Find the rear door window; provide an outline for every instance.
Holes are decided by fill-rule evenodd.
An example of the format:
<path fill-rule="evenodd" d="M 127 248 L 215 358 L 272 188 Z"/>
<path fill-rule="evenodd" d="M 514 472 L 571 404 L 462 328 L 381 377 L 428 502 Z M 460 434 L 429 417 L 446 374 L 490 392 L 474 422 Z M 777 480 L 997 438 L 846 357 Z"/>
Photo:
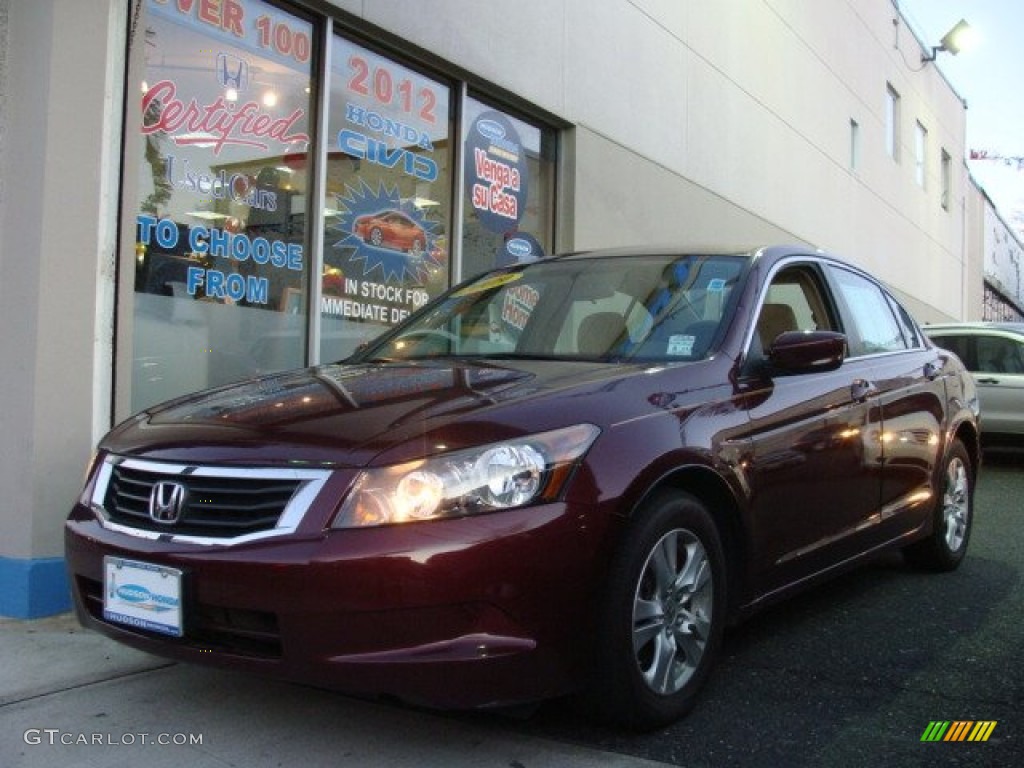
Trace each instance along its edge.
<path fill-rule="evenodd" d="M 854 327 L 847 330 L 850 357 L 905 350 L 909 346 L 903 330 L 894 313 L 889 298 L 878 285 L 858 274 L 843 268 L 833 267 L 832 272 L 842 299 L 848 309 Z"/>
<path fill-rule="evenodd" d="M 976 338 L 977 371 L 981 372 L 996 373 L 1024 373 L 1024 359 L 1022 359 L 1020 343 L 1006 337 L 982 335 Z"/>

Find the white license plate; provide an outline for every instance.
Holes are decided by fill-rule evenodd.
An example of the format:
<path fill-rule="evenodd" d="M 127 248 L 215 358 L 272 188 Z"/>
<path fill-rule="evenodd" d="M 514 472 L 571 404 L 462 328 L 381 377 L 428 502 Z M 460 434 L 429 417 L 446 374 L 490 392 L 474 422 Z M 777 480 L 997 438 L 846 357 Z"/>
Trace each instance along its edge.
<path fill-rule="evenodd" d="M 104 618 L 108 621 L 163 634 L 179 637 L 183 636 L 182 611 L 182 572 L 177 569 L 115 557 L 106 556 L 104 560 Z"/>

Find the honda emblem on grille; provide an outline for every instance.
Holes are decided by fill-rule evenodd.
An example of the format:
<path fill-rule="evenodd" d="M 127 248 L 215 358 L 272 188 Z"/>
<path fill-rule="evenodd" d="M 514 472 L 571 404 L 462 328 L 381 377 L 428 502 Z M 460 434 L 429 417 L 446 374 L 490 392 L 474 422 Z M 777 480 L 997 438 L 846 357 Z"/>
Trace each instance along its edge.
<path fill-rule="evenodd" d="M 152 520 L 160 524 L 171 525 L 175 524 L 179 521 L 184 508 L 186 493 L 185 486 L 174 482 L 162 481 L 156 483 L 152 488 L 149 499 L 149 515 Z"/>

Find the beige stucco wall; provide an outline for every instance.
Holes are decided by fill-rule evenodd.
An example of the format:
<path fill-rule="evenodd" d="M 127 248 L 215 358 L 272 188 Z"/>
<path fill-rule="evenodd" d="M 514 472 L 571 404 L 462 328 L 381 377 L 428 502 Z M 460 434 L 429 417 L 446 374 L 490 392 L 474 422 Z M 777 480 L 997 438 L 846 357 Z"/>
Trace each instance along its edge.
<path fill-rule="evenodd" d="M 964 105 L 933 64 L 921 65 L 921 44 L 899 19 L 892 0 L 806 2 L 801 0 L 580 0 L 529 0 L 504 6 L 500 15 L 486 4 L 437 0 L 426 7 L 401 0 L 335 3 L 340 7 L 446 58 L 574 124 L 579 144 L 574 204 L 568 214 L 575 246 L 615 242 L 662 242 L 685 235 L 683 221 L 708 225 L 707 212 L 722 211 L 719 240 L 749 233 L 812 243 L 859 262 L 906 295 L 930 318 L 963 316 L 967 309 L 958 286 L 963 281 L 966 172 L 962 164 L 966 115 Z M 890 82 L 901 96 L 900 162 L 884 153 L 884 95 Z M 925 189 L 914 182 L 914 125 L 917 120 L 929 131 Z M 953 157 L 953 193 L 947 210 L 940 205 L 940 150 Z M 860 165 L 850 168 L 850 120 L 861 126 Z M 617 212 L 613 217 L 590 215 L 600 210 Z M 633 165 L 624 179 L 622 162 Z"/>
<path fill-rule="evenodd" d="M 36 558 L 62 554 L 61 524 L 79 490 L 84 466 L 96 437 L 109 425 L 114 231 L 121 88 L 119 60 L 125 9 L 117 0 L 15 2 L 6 7 L 5 68 L 3 75 L 2 185 L 0 244 L 0 378 L 0 558 Z"/>

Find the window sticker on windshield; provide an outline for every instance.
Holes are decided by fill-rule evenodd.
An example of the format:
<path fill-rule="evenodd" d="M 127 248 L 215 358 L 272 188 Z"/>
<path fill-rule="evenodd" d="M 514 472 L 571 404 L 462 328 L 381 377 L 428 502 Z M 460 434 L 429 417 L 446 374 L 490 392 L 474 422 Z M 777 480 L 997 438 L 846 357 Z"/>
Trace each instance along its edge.
<path fill-rule="evenodd" d="M 666 354 L 670 356 L 691 356 L 695 341 L 695 336 L 680 334 L 669 336 Z"/>
<path fill-rule="evenodd" d="M 499 275 L 477 282 L 471 284 L 461 289 L 452 295 L 459 297 L 471 295 L 488 291 L 518 280 L 522 277 L 522 272 L 513 272 Z"/>
<path fill-rule="evenodd" d="M 721 278 L 715 278 L 710 280 L 707 287 L 707 291 L 710 293 L 719 293 L 724 291 L 726 286 L 726 281 Z"/>
<path fill-rule="evenodd" d="M 503 321 L 517 331 L 523 330 L 540 298 L 540 293 L 532 285 L 521 285 L 509 289 L 505 295 L 501 316 Z"/>

